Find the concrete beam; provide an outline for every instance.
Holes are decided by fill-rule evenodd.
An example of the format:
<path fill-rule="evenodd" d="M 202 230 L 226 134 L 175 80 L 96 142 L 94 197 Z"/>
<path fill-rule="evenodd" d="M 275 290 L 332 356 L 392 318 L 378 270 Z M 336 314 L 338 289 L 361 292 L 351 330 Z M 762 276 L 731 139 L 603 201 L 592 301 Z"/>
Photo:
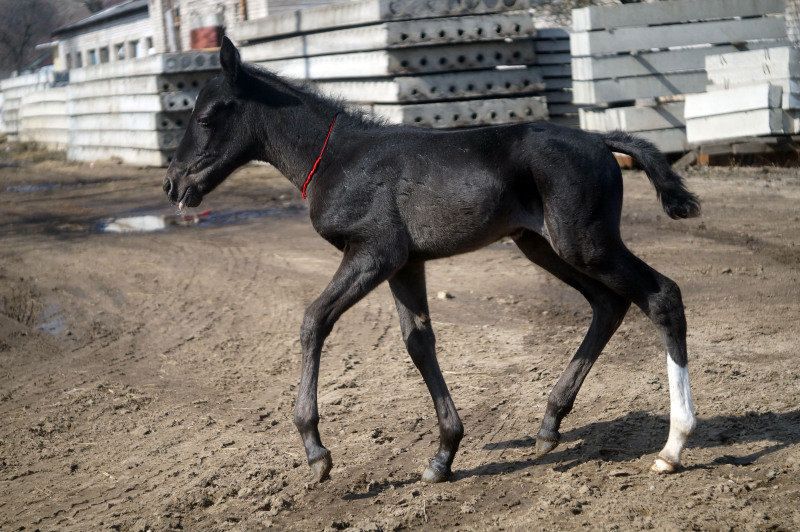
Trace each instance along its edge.
<path fill-rule="evenodd" d="M 547 118 L 547 107 L 543 97 L 525 97 L 523 98 L 483 99 L 444 103 L 432 103 L 408 105 L 373 105 L 371 111 L 391 122 L 434 128 L 450 128 L 518 122 L 542 119 Z"/>
<path fill-rule="evenodd" d="M 153 131 L 179 130 L 183 133 L 188 123 L 190 113 L 186 111 L 177 113 L 139 112 L 106 114 L 82 115 L 69 117 L 70 129 L 79 130 L 99 131 L 106 130 Z"/>
<path fill-rule="evenodd" d="M 684 0 L 680 1 L 667 1 L 655 3 L 588 7 L 572 10 L 572 28 L 576 31 L 584 31 L 639 26 L 669 24 L 739 17 L 751 17 L 769 14 L 780 14 L 785 12 L 785 0 Z"/>
<path fill-rule="evenodd" d="M 606 31 L 571 33 L 571 52 L 573 56 L 584 56 L 643 51 L 659 48 L 682 47 L 694 45 L 721 44 L 754 40 L 786 38 L 785 21 L 783 17 L 766 17 L 749 19 L 702 22 L 687 24 L 646 27 L 624 28 Z M 640 4 L 648 6 L 656 4 Z"/>
<path fill-rule="evenodd" d="M 301 57 L 376 50 L 474 42 L 502 41 L 506 39 L 530 39 L 535 33 L 532 18 L 527 14 L 509 14 L 505 15 L 487 15 L 391 22 L 375 25 L 329 31 L 267 41 L 244 46 L 241 51 L 243 60 L 252 62 Z"/>
<path fill-rule="evenodd" d="M 535 67 L 519 69 L 476 71 L 468 72 L 396 77 L 390 80 L 340 81 L 323 81 L 316 84 L 322 92 L 342 98 L 350 102 L 366 104 L 373 103 L 400 103 L 503 96 L 531 93 L 545 88 L 543 80 Z"/>
<path fill-rule="evenodd" d="M 22 127 L 19 132 L 19 141 L 24 142 L 34 142 L 47 149 L 54 150 L 65 150 L 69 142 L 69 131 L 66 129 L 42 128 L 34 128 Z"/>
<path fill-rule="evenodd" d="M 800 79 L 796 78 L 790 79 L 772 79 L 767 82 L 756 80 L 752 83 L 757 84 L 768 83 L 773 86 L 778 87 L 782 90 L 781 104 L 778 106 L 787 109 L 800 109 Z M 732 85 L 708 85 L 705 90 L 711 94 L 715 94 L 742 87 L 743 89 L 748 86 L 744 84 L 734 84 Z"/>
<path fill-rule="evenodd" d="M 171 53 L 96 65 L 70 70 L 70 83 L 80 83 L 111 78 L 142 76 L 163 74 L 167 73 L 174 74 L 203 71 L 219 71 L 219 52 L 192 51 L 183 53 Z"/>
<path fill-rule="evenodd" d="M 120 159 L 125 163 L 139 166 L 164 167 L 168 165 L 171 158 L 171 152 L 165 152 L 160 150 L 119 147 L 93 146 L 82 146 L 70 145 L 67 149 L 67 158 L 71 160 L 82 161 L 88 162 L 101 160 Z"/>
<path fill-rule="evenodd" d="M 383 21 L 497 13 L 509 11 L 524 11 L 532 6 L 532 0 L 507 0 L 500 2 L 493 0 L 477 0 L 469 2 L 454 2 L 450 0 L 359 0 L 355 1 L 323 6 L 287 13 L 276 14 L 263 18 L 243 22 L 230 29 L 229 34 L 234 41 L 244 42 L 262 40 L 279 36 L 313 32 L 333 28 L 368 25 Z"/>
<path fill-rule="evenodd" d="M 688 144 L 686 136 L 686 131 L 682 128 L 669 129 L 637 132 L 636 135 L 646 139 L 656 145 L 656 147 L 664 153 L 679 153 L 688 151 Z"/>
<path fill-rule="evenodd" d="M 535 55 L 531 41 L 519 41 L 510 43 L 480 43 L 417 49 L 386 50 L 261 62 L 259 64 L 276 72 L 281 75 L 298 79 L 330 79 L 376 77 L 395 75 L 407 75 L 490 68 L 501 65 L 529 65 L 535 63 Z"/>
<path fill-rule="evenodd" d="M 68 88 L 71 99 L 93 98 L 103 96 L 140 95 L 147 94 L 156 94 L 164 92 L 178 92 L 186 90 L 199 91 L 215 73 L 205 72 L 197 72 L 195 73 L 155 75 L 147 75 L 123 78 L 113 78 L 70 84 Z"/>
<path fill-rule="evenodd" d="M 193 108 L 197 93 L 185 91 L 181 93 L 171 93 L 144 95 L 105 96 L 101 97 L 71 100 L 67 107 L 69 115 L 89 115 L 119 113 L 152 113 L 166 111 L 172 112 L 189 110 Z"/>
<path fill-rule="evenodd" d="M 684 102 L 675 102 L 653 107 L 630 107 L 612 108 L 600 110 L 588 109 L 580 109 L 580 120 L 581 128 L 586 130 L 604 132 L 619 130 L 634 132 L 678 128 L 685 128 L 684 109 Z"/>
<path fill-rule="evenodd" d="M 71 146 L 113 147 L 161 150 L 174 150 L 183 136 L 183 131 L 176 130 L 170 131 L 140 131 L 118 130 L 70 130 L 69 141 Z"/>
<path fill-rule="evenodd" d="M 647 52 L 634 55 L 622 55 L 599 57 L 573 57 L 571 63 L 573 79 L 582 81 L 651 75 L 704 70 L 707 57 L 721 53 L 734 52 L 738 49 L 731 45 L 722 45 L 697 48 L 651 52 Z"/>
<path fill-rule="evenodd" d="M 669 96 L 701 92 L 705 90 L 706 79 L 705 72 L 695 72 L 677 73 L 661 75 L 590 81 L 573 81 L 574 102 L 581 104 L 592 104 L 631 100 L 639 98 L 648 98 Z"/>
<path fill-rule="evenodd" d="M 734 138 L 779 134 L 794 134 L 799 132 L 800 120 L 797 111 L 787 111 L 780 109 L 760 109 L 691 119 L 687 120 L 687 138 L 689 142 L 694 144 Z"/>
<path fill-rule="evenodd" d="M 718 55 L 707 56 L 705 66 L 708 71 L 724 70 L 730 68 L 741 69 L 754 68 L 764 68 L 776 74 L 776 77 L 793 77 L 795 72 L 800 68 L 800 49 L 793 47 L 772 47 L 757 50 L 722 52 Z"/>
<path fill-rule="evenodd" d="M 685 117 L 689 119 L 761 109 L 781 108 L 783 89 L 779 86 L 763 83 L 755 85 L 711 92 L 712 93 L 689 94 L 686 98 Z"/>

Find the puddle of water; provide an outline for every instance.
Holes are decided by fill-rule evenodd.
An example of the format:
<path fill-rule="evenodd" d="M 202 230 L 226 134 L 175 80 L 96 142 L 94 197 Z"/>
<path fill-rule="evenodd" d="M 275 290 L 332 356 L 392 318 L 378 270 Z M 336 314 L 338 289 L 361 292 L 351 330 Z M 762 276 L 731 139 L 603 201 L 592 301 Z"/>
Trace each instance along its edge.
<path fill-rule="evenodd" d="M 60 187 L 60 183 L 45 183 L 47 184 L 29 185 L 24 185 L 8 186 L 4 189 L 8 192 L 33 192 L 51 190 Z"/>
<path fill-rule="evenodd" d="M 59 335 L 67 331 L 67 327 L 64 321 L 64 317 L 62 309 L 56 305 L 48 305 L 43 311 L 40 317 L 40 323 L 34 327 L 50 335 Z"/>
<path fill-rule="evenodd" d="M 117 233 L 129 233 L 161 231 L 171 226 L 186 226 L 193 225 L 204 226 L 235 225 L 259 218 L 289 216 L 305 212 L 305 207 L 270 208 L 255 210 L 220 212 L 207 211 L 197 214 L 171 215 L 145 215 L 117 218 L 100 224 L 97 228 L 98 232 Z"/>

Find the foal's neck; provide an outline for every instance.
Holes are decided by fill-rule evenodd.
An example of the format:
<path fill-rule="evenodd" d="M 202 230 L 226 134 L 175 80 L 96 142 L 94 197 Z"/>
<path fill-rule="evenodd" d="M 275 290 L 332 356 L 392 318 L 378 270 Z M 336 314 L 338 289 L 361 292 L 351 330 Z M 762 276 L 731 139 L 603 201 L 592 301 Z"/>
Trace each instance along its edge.
<path fill-rule="evenodd" d="M 262 106 L 259 121 L 260 140 L 264 150 L 258 158 L 273 165 L 300 190 L 316 159 L 320 153 L 333 121 L 340 110 L 329 105 L 300 97 L 299 104 L 279 107 Z M 335 142 L 335 138 L 331 138 L 330 143 Z"/>

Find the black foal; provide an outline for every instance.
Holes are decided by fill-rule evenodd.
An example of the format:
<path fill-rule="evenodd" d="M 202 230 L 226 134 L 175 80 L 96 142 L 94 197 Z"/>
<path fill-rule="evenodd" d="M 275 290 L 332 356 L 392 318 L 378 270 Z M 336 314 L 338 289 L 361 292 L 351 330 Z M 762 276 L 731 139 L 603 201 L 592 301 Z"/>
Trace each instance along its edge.
<path fill-rule="evenodd" d="M 346 109 L 338 102 L 241 61 L 237 49 L 226 38 L 221 50 L 222 73 L 208 83 L 199 96 L 188 127 L 163 184 L 170 201 L 192 208 L 239 166 L 256 159 L 271 163 L 308 196 L 311 222 L 319 234 L 343 252 L 342 263 L 324 292 L 307 308 L 301 330 L 303 361 L 295 418 L 316 481 L 326 480 L 332 467 L 330 452 L 322 445 L 318 429 L 317 386 L 321 349 L 337 318 L 378 285 L 388 280 L 399 312 L 404 341 L 432 396 L 440 428 L 440 448 L 422 477 L 431 483 L 447 479 L 464 430 L 439 367 L 426 298 L 424 262 L 480 248 L 509 235 L 529 259 L 582 293 L 593 309 L 593 318 L 585 339 L 551 393 L 537 439 L 537 449 L 544 454 L 558 445 L 560 424 L 597 357 L 620 324 L 631 302 L 640 307 L 657 327 L 666 345 L 671 405 L 669 439 L 652 466 L 658 472 L 673 472 L 680 467 L 680 453 L 695 424 L 687 371 L 686 324 L 680 292 L 676 284 L 633 255 L 621 241 L 619 227 L 622 202 L 622 176 L 611 150 L 629 154 L 645 169 L 669 217 L 684 218 L 699 214 L 699 202 L 650 143 L 623 133 L 593 134 L 544 122 L 527 123 L 442 132 L 410 127 L 384 125 Z"/>

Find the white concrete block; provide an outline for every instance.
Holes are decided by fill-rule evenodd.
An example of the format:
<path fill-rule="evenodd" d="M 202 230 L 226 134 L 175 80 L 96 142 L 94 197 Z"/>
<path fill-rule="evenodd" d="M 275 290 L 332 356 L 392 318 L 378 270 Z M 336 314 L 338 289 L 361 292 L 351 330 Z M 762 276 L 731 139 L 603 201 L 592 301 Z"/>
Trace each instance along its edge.
<path fill-rule="evenodd" d="M 377 115 L 386 119 L 392 123 L 400 123 L 435 128 L 451 128 L 538 120 L 547 118 L 547 107 L 543 97 L 526 97 L 513 99 L 504 98 L 498 99 L 483 99 L 444 103 L 434 103 L 407 105 L 374 105 L 371 110 Z"/>
<path fill-rule="evenodd" d="M 798 132 L 798 115 L 796 111 L 787 111 L 780 109 L 761 109 L 692 119 L 687 120 L 687 137 L 689 142 L 694 144 L 736 138 L 780 134 L 793 134 Z"/>
<path fill-rule="evenodd" d="M 600 110 L 590 109 L 580 109 L 580 116 L 581 129 L 603 132 L 618 130 L 633 132 L 678 128 L 685 128 L 684 109 L 684 102 L 675 102 L 651 107 L 630 107 L 612 108 Z"/>
<path fill-rule="evenodd" d="M 67 149 L 67 159 L 88 162 L 102 160 L 108 160 L 114 158 L 120 159 L 128 164 L 144 166 L 159 167 L 164 167 L 168 165 L 171 158 L 171 153 L 152 149 L 144 149 L 121 147 L 93 146 L 87 146 L 69 145 Z"/>
<path fill-rule="evenodd" d="M 737 47 L 730 45 L 708 46 L 696 48 L 650 52 L 646 52 L 634 55 L 621 55 L 594 57 L 573 57 L 571 62 L 573 79 L 582 81 L 650 75 L 704 70 L 707 57 L 717 54 L 737 51 Z"/>
<path fill-rule="evenodd" d="M 164 74 L 169 73 L 181 73 L 203 71 L 219 71 L 219 52 L 192 51 L 183 53 L 172 53 L 156 55 L 123 61 L 111 62 L 70 70 L 70 83 L 76 83 L 113 78 Z"/>
<path fill-rule="evenodd" d="M 685 107 L 685 115 L 687 119 L 697 118 L 762 109 L 781 108 L 783 89 L 779 86 L 762 83 L 755 85 L 735 88 L 708 93 L 690 94 L 686 96 Z"/>
<path fill-rule="evenodd" d="M 535 33 L 532 18 L 527 14 L 505 14 L 501 15 L 487 15 L 405 21 L 328 31 L 266 41 L 244 46 L 241 51 L 243 60 L 251 62 L 342 53 L 434 45 L 457 44 L 473 42 L 502 41 L 506 39 L 530 39 Z"/>
<path fill-rule="evenodd" d="M 793 47 L 773 47 L 756 50 L 723 52 L 717 55 L 706 56 L 705 69 L 710 72 L 719 70 L 736 69 L 762 69 L 773 74 L 777 77 L 789 77 L 800 76 L 797 72 L 800 67 L 800 49 Z"/>
<path fill-rule="evenodd" d="M 646 139 L 656 145 L 656 147 L 664 153 L 680 153 L 688 150 L 688 144 L 684 128 L 675 128 L 669 129 L 637 132 L 635 135 Z"/>
<path fill-rule="evenodd" d="M 648 3 L 607 6 L 594 6 L 572 10 L 573 31 L 584 31 L 635 26 L 643 26 L 740 17 L 750 17 L 768 14 L 779 14 L 785 11 L 785 0 L 679 0 Z"/>
<path fill-rule="evenodd" d="M 706 84 L 706 77 L 704 72 L 686 72 L 661 75 L 599 80 L 593 81 L 573 81 L 574 102 L 581 104 L 592 104 L 630 100 L 642 98 L 662 97 L 692 93 L 703 92 Z"/>
<path fill-rule="evenodd" d="M 175 150 L 184 132 L 180 130 L 164 131 L 140 131 L 116 130 L 71 130 L 69 137 L 70 145 L 79 146 L 112 147 L 164 150 Z"/>
<path fill-rule="evenodd" d="M 468 2 L 454 2 L 450 0 L 360 0 L 335 4 L 288 13 L 276 14 L 265 18 L 245 21 L 229 29 L 229 35 L 236 41 L 243 42 L 261 40 L 278 36 L 312 32 L 332 28 L 367 25 L 392 20 L 445 17 L 449 16 L 483 14 L 511 11 L 524 11 L 531 7 L 531 0 L 508 0 L 501 2 L 493 0 L 479 0 Z"/>
<path fill-rule="evenodd" d="M 535 62 L 532 41 L 519 41 L 510 43 L 474 44 L 425 48 L 420 50 L 412 49 L 386 50 L 262 62 L 258 64 L 287 77 L 298 79 L 330 79 L 376 77 L 394 75 L 432 73 L 445 71 L 479 69 L 491 68 L 500 65 L 529 65 Z"/>
<path fill-rule="evenodd" d="M 423 76 L 404 76 L 386 80 L 342 81 L 323 81 L 315 83 L 323 93 L 342 98 L 350 102 L 366 104 L 373 103 L 391 103 L 414 102 L 504 96 L 529 93 L 545 89 L 545 85 L 539 73 L 535 67 L 519 69 L 476 71 L 427 75 Z"/>
<path fill-rule="evenodd" d="M 606 31 L 571 33 L 571 52 L 573 56 L 584 56 L 643 51 L 659 48 L 682 47 L 694 45 L 721 44 L 753 40 L 786 38 L 785 20 L 781 17 L 766 17 L 749 19 L 703 22 L 688 24 L 642 27 L 622 28 Z"/>
<path fill-rule="evenodd" d="M 104 130 L 128 130 L 133 132 L 146 131 L 178 130 L 184 131 L 188 123 L 190 112 L 180 113 L 137 112 L 123 113 L 79 115 L 69 117 L 69 128 L 75 130 L 101 131 Z"/>

